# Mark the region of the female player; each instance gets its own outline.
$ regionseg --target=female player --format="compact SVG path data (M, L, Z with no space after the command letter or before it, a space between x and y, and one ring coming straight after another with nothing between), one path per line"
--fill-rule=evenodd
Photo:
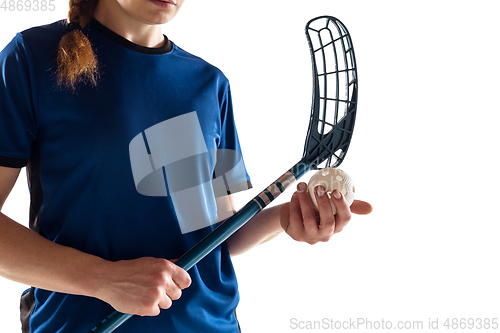
M237 285L230 258L272 238L284 231L296 240L311 243L325 241L344 228L353 213L367 213L372 209L369 204L357 200L349 209L340 193L334 193L338 213L334 216L323 188L316 188L320 210L316 214L303 182L289 203L264 210L186 274L173 262L215 228L218 218L232 212L231 193L249 188L250 180L244 167L234 122L228 81L218 69L181 49L161 33L160 25L169 22L181 8L184 0L70 0L69 24L63 21L27 30L17 35L0 55L2 78L0 89L0 208L12 189L22 167L27 167L31 199L29 229L0 213L0 275L33 287L21 297L22 332L43 333L86 333L114 310L140 315L132 318L116 332L240 332L235 312L238 301Z

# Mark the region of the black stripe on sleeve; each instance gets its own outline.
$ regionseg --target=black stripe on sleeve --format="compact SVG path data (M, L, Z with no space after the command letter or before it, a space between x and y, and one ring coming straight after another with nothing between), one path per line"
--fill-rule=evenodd
M10 157L2 156L0 156L0 166L8 167L13 168L21 168L26 166L28 161L27 159Z

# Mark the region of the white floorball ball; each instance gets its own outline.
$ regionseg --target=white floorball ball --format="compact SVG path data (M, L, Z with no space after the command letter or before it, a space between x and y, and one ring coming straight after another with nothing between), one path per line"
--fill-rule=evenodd
M315 193L314 193L316 186L321 185L325 188L330 200L330 201L334 214L336 214L336 208L331 197L331 192L337 190L341 192L345 198L346 201L349 207L354 200L355 189L351 177L346 173L340 169L336 168L325 168L316 172L309 181L308 188L312 201L316 210L318 210L318 205L316 199Z

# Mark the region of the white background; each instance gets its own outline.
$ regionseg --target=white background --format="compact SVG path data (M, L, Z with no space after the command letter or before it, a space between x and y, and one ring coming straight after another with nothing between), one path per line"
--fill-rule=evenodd
M290 321L352 320L363 318L372 321L421 321L427 326L429 318L442 324L446 318L500 318L499 221L497 204L499 187L497 147L500 138L497 130L499 58L496 1L402 1L270 0L262 2L187 0L176 20L164 26L165 33L181 47L204 58L222 69L231 81L236 118L247 167L253 180L254 189L241 195L238 201L240 205L250 199L300 159L307 128L311 98L311 79L309 53L303 31L306 22L315 16L327 14L339 18L351 32L358 62L359 80L359 103L356 127L348 154L341 167L354 178L358 197L373 204L374 210L370 216L356 216L345 230L327 243L312 246L294 242L285 235L233 260L239 279L241 298L238 314L244 332L280 332L313 331L293 329ZM66 1L56 0L56 12L0 12L0 47L6 45L18 31L66 17ZM0 278L0 319L2 332L18 332L18 298L26 287ZM28 203L26 182L23 174L5 205L4 212L18 221L26 223ZM283 202L291 196L291 191L277 201Z

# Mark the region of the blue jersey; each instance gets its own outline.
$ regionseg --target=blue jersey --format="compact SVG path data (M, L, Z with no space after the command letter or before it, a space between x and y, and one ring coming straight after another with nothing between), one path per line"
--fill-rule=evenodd
M100 77L97 87L82 85L74 93L57 86L55 58L59 41L67 30L63 21L21 32L0 54L1 83L0 88L0 165L10 167L27 167L31 198L30 227L48 240L114 261L147 256L170 259L177 259L217 226L217 222L228 213L216 211L215 197L250 188L249 178L244 166L233 116L229 83L220 70L176 46L151 49L136 45L109 30L95 20L83 31L91 41L99 61ZM183 292L183 297L156 317L133 317L115 332L238 332L238 324L234 314L239 298L235 276L227 247L223 244L189 271L193 284ZM22 298L23 331L37 333L86 333L113 311L112 307L97 299L32 288Z

